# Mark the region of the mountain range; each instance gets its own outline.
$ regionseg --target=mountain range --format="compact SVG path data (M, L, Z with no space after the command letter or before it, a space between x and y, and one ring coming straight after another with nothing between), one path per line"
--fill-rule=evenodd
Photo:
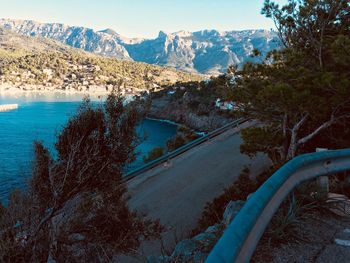
M64 44L90 52L101 55L127 60L172 67L184 71L211 75L215 75L226 72L228 66L234 64L239 66L248 61L253 61L256 59L251 57L253 49L258 49L264 54L271 50L280 47L280 42L275 31L264 30L226 31L222 32L215 30L204 30L195 32L181 31L173 33L168 33L160 31L158 36L154 39L143 39L123 37L115 31L111 29L107 29L99 31L84 27L70 26L58 23L41 23L30 20L22 20L0 19L0 27L10 30L22 35L31 36L40 36L56 40Z
M65 45L55 40L42 37L25 36L0 27L0 92L39 91L55 91L93 93L108 93L114 89L118 89L122 95L138 95L144 92L156 91L179 82L199 81L203 79L200 75L178 71L172 68L132 61L122 60L98 55Z

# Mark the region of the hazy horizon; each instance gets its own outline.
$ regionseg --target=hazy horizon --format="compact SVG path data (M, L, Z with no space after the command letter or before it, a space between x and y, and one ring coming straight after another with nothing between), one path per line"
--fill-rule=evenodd
M125 37L136 38L155 38L160 31L172 33L184 30L192 32L203 30L214 30L225 31L255 29L274 29L273 22L260 14L261 9L263 4L262 0L239 1L219 0L215 1L203 0L197 0L191 1L179 0L175 2L168 0L153 0L147 1L137 0L123 1L119 0L115 1L110 0L85 2L81 0L70 1L66 0L56 1L30 0L32 1L11 0L11 2L0 0L1 5L0 18L26 20L33 20L44 23L61 23L73 26L82 26L91 28L97 31L109 28ZM282 4L287 0L276 0L277 3Z

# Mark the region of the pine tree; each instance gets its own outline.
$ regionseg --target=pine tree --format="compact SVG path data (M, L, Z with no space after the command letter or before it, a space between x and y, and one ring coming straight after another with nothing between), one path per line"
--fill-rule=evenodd
M283 45L282 49L270 52L261 64L248 63L239 71L235 72L235 91L233 97L239 104L242 110L246 115L259 121L261 125L242 131L244 142L241 148L242 152L253 155L259 152L266 152L276 165L282 163L297 155L321 133L328 130L336 125L349 121L350 115L350 10L349 0L289 0L288 4L280 8L277 4L266 0L262 12L268 17L272 18L275 23Z

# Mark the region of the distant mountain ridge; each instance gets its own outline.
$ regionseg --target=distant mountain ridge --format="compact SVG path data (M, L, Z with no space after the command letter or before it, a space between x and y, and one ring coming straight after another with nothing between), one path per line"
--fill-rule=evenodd
M22 20L0 19L0 26L20 34L30 36L40 36L56 40L62 43L94 53L101 55L113 57L120 59L172 67L182 71L214 75L225 72L228 67L233 64L240 66L245 62L254 60L251 56L252 50L257 48L264 54L271 50L280 47L280 42L277 35L274 31L261 30L228 31L222 32L215 30L206 30L194 32L182 31L171 33L160 32L157 38L151 39L125 38L112 29L107 29L99 31L83 27L72 26L56 23L41 23L30 20Z
M203 78L197 74L191 74L170 68L133 61L121 60L113 58L96 55L82 50L65 45L55 40L46 38L40 36L34 37L21 35L9 30L0 27L0 93L5 92L49 91L68 92L79 92L91 94L106 94L114 90L119 90L120 94L125 95L137 95L146 92L161 90L178 82L201 81Z

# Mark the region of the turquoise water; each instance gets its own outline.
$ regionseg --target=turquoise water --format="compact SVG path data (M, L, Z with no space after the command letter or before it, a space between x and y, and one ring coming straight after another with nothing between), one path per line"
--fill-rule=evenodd
M33 141L38 140L43 141L44 145L52 150L57 134L66 122L68 118L74 114L81 101L81 96L73 95L64 95L60 94L56 95L36 94L28 96L6 96L0 94L0 104L15 103L19 103L19 109L6 112L0 112L0 201L6 202L9 192L16 188L23 189L30 176L31 166L31 162L33 155ZM137 149L138 153L136 161L132 164L132 168L136 168L143 164L143 156L155 147L164 146L167 140L176 133L176 126L171 124L152 120L145 120L138 128L139 134L146 135L146 139Z

